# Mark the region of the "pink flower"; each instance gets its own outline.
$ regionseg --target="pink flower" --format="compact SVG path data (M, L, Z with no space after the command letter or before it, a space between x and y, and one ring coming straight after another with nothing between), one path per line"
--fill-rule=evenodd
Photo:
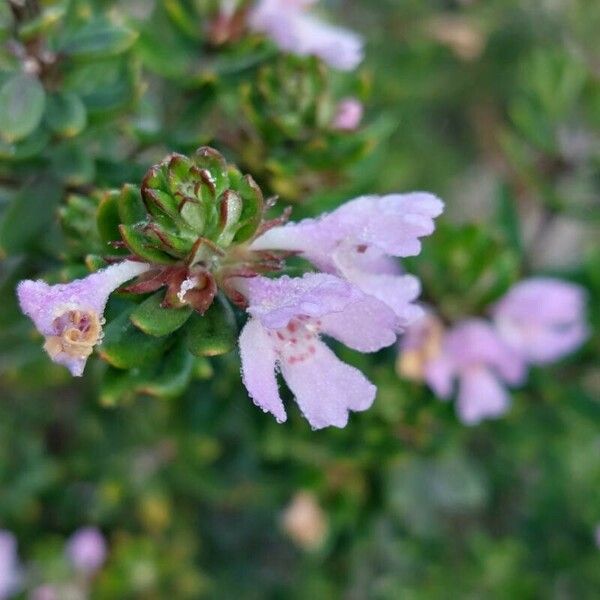
M149 269L149 265L126 260L120 263L113 265L67 284L50 285L40 280L35 281L29 280L21 281L16 290L22 311L31 318L39 332L46 338L44 348L54 362L66 366L74 376L81 376L88 358L92 352L94 347L101 339L103 321L103 312L110 293L127 281Z
M487 418L495 418L505 413L510 406L510 396L502 383L517 385L522 383L526 374L525 363L503 342L489 322L479 319L470 319L457 324L445 335L439 355L428 362L425 368L425 379L434 392L443 400L452 396L454 379L458 379L458 397L457 410L460 418L465 424L474 425Z
M3 600L12 596L17 591L21 578L21 569L19 563L17 552L17 542L13 534L4 530L0 530L0 600Z
M362 119L364 110L362 103L355 98L347 98L342 100L338 103L335 116L332 124L335 129L346 131L353 131L357 129Z
M254 402L266 412L271 412L280 423L286 421L286 413L278 389L276 370L280 371L306 418L314 429L330 426L344 427L348 420L348 410L361 411L371 407L377 389L357 369L340 361L320 339L321 332L361 352L374 352L395 342L399 319L387 306L378 300L361 292L358 288L332 275L310 273L301 278L281 277L275 280L259 277L238 280L235 285L249 301L248 312L251 317L241 333L239 342L244 383Z
M66 551L68 558L76 569L90 575L102 567L106 559L107 550L105 538L100 531L94 527L85 527L79 529L72 535L67 544Z
M302 56L315 55L334 68L346 71L354 70L363 59L363 45L362 38L354 32L322 22L308 13L308 8L317 0L259 0L250 12L248 22L251 30L266 35L283 51Z
M321 270L344 278L353 283L364 292L377 298L391 307L400 319L402 326L406 326L423 314L422 309L413 303L420 293L420 283L414 276L402 274L398 265L391 257L403 257L417 255L421 249L420 237L430 235L434 229L433 219L443 212L443 204L437 197L427 193L416 192L402 195L365 196L348 202L332 212L315 219L307 219L271 229L253 242L251 248L257 250L285 250L298 252Z
M527 361L534 364L545 364L559 359L579 347L587 337L588 331L584 320L585 292L580 286L551 278L533 278L518 283L495 305L493 312L493 318L499 334L505 342Z

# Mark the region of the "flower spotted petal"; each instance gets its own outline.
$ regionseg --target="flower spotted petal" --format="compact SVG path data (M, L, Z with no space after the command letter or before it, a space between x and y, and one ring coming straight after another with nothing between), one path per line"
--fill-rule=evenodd
M295 396L297 402L304 415L314 429L318 429L329 426L346 427L349 410L360 411L368 409L373 403L376 393L376 387L367 380L359 370L339 360L329 348L321 342L315 342L315 354L308 360L299 362L281 364L282 375Z
M274 414L279 421L285 420L285 412L278 392L275 374L277 367L294 395L303 413L314 429L329 426L345 427L349 410L364 410L370 406L375 396L375 387L356 369L340 361L320 339L320 334L329 335L358 350L370 352L395 343L398 324L396 316L386 305L375 298L367 295L351 284L332 275L310 273L301 278L282 277L275 280L262 277L236 280L235 284L248 301L248 312L251 317L240 338L244 382L252 398L261 408Z

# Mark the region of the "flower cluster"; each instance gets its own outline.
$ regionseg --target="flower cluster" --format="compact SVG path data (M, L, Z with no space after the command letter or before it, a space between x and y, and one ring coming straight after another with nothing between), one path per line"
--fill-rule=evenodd
M17 541L14 535L7 531L0 531L0 600L4 600L15 596L25 588L30 588L30 600L59 600L63 598L88 598L89 584L94 575L101 569L105 562L107 554L107 546L105 538L97 528L89 526L78 529L67 541L64 552L64 557L68 567L68 573L73 576L60 583L44 583L40 584L36 582L38 566L34 569L29 569L20 563L17 550Z
M466 319L445 330L439 318L430 312L411 327L402 342L397 368L401 375L426 382L439 398L448 399L453 393L453 382L458 379L457 409L460 419L467 424L475 424L487 418L495 418L505 413L510 405L510 397L504 385L517 386L525 382L528 365L543 365L557 360L576 349L587 337L587 329L584 318L585 296L583 289L574 284L548 278L532 278L518 283L492 307L491 321L477 318Z
M243 177L212 149L201 149L192 160L175 154L151 169L142 183L141 196L147 212L141 221L122 223L118 229L122 239L111 244L130 253L99 272L69 283L51 286L42 281L22 281L16 290L23 311L47 340L44 347L53 361L67 366L73 375L80 376L95 345L102 343L103 311L110 293L133 278L124 290L142 295L165 289L161 310L188 310L203 318L219 294L249 315L239 339L243 381L255 403L282 423L287 418L275 375L280 371L311 427L346 426L349 411L365 410L372 404L377 390L357 369L340 361L320 338L329 336L360 352L374 352L395 343L398 335L423 313L415 303L420 291L419 280L401 270L395 258L416 255L420 250L420 238L434 232L434 220L444 209L441 201L429 193L362 197L348 202L329 214L295 223L286 223L287 215L275 220L265 220L264 211L270 206L250 176ZM300 278L282 274L287 256L303 257L320 272L308 271ZM128 187L119 199L120 214L130 214L135 196ZM174 328L183 327L188 314L184 312Z

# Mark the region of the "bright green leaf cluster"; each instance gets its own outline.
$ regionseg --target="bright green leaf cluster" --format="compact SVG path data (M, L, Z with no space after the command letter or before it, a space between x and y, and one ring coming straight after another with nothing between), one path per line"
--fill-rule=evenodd
M145 262L167 265L182 261L193 263L197 258L196 254L205 251L207 243L217 254L232 245L245 242L255 234L263 216L265 205L261 190L250 175L242 175L236 167L229 165L217 151L208 147L202 147L191 158L174 153L149 170L143 180L140 194L134 186L125 185L120 194L108 194L101 203L98 214L98 229L106 242L113 242L121 238L131 253Z

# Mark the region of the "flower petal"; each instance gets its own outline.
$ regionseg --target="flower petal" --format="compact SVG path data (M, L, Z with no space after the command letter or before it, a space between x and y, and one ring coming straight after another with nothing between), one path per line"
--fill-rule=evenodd
M363 105L358 99L349 97L344 99L339 102L336 108L336 112L332 124L333 128L342 131L353 131L357 129L362 119L364 111Z
M367 380L359 370L339 360L331 350L322 342L317 342L315 346L316 352L310 359L292 364L286 363L281 364L282 375L295 396L302 412L313 428L318 429L329 426L343 427L348 423L348 410L361 411L368 409L373 403L376 393L376 387Z
M22 580L22 569L20 565L17 550L17 541L14 535L6 530L0 530L0 598L2 599L11 597L17 592Z
M548 278L533 278L522 282L513 287L496 305L493 312L494 320L499 334L509 346L526 360L535 364L543 364L557 360L579 347L585 340L588 335L588 329L584 319L585 293L582 287L570 283Z
M398 320L395 314L386 304L371 296L365 296L362 300L350 304L341 312L327 314L321 317L321 328L324 333L338 340L347 346L361 352L374 352L395 343L399 326Z
M52 361L56 363L66 367L69 371L73 377L82 377L87 361L87 357L83 358L73 357L66 354L58 354L52 356Z
M444 352L451 357L456 364L459 371L475 364L480 364L488 366L496 371L506 382L516 385L523 382L526 372L526 365L519 355L502 340L493 326L483 319L468 319L456 324L447 335L444 344Z
M488 418L496 418L504 414L509 408L511 400L509 394L489 369L483 368L472 368L465 371L460 377L457 410L461 421L468 425L474 425Z
M285 410L279 394L275 371L276 357L272 342L268 333L258 320L250 319L243 328L239 340L243 382L255 404L265 411L273 414L278 422L282 423L287 419Z
M39 332L47 338L44 348L54 362L67 367L73 376L81 376L88 357L93 347L101 338L102 315L110 293L125 282L151 268L147 264L126 260L69 283L50 285L41 280L34 281L30 280L21 281L16 289L22 312L31 318ZM60 327L77 326L72 318L82 322L78 316L83 314L88 323L82 331L83 343L71 343L63 337L65 330ZM58 326L69 314L71 321Z
M248 313L260 320L265 327L272 329L285 327L290 320L301 315L316 318L334 312L342 312L351 304L363 299L364 295L353 285L333 275L318 273L308 273L300 278L292 278L287 276L271 279L264 277L240 278L235 281L235 287L249 299Z
M328 215L315 219L306 219L270 229L250 244L250 250L278 250L298 252L305 258L310 261L321 270L331 272L335 270L330 255L340 239L345 238L345 232L334 223L331 228L325 220Z
M297 223L289 223L281 227L272 228L252 243L251 248L255 250L279 249L299 252L319 268L331 272L332 266L330 254L339 244L372 246L379 249L381 253L401 257L417 255L421 249L420 237L430 235L434 229L434 220L443 210L443 202L433 195L425 192L414 192L406 194L394 194L383 196L364 196L347 202L331 213L324 215L317 219L306 219Z
M306 0L259 0L249 16L249 25L252 30L267 35L282 50L302 56L315 55L334 68L342 70L354 70L363 59L363 45L362 38L354 32L325 23L307 13L305 9L314 2Z
M346 231L351 231L357 242L375 246L387 254L401 257L417 255L421 249L420 237L430 235L434 230L434 218L440 215L443 210L443 202L432 194L424 192L413 192L405 194L393 194L382 196L364 196L346 203L333 213Z
M346 279L356 285L364 292L379 299L391 308L399 319L399 323L404 328L424 315L422 308L412 303L419 297L421 290L420 280L411 275L400 275L400 270L393 259L383 254L377 249L371 248L361 252L357 251L356 247L348 248L346 244L341 244L332 255L338 273Z
M66 553L73 566L78 570L89 575L92 574L102 567L106 559L107 553L107 545L104 537L98 528L94 527L84 527L77 530L68 541L66 548Z
M66 284L50 285L41 280L34 281L30 280L21 281L17 288L17 294L23 313L30 317L40 332L45 335L53 334L53 324L56 317L69 308L94 311L97 315L102 315L110 293L125 282L150 269L147 264L126 260L93 273L84 278L75 280Z
M424 376L425 380L434 393L441 399L447 400L452 395L453 387L453 380L457 373L455 364L448 355L442 354L426 363L424 369Z
M544 322L552 324L559 322L568 322L582 319L585 306L585 290L580 286L558 279L538 277L524 280L513 286L494 308L494 315L507 315L511 317L526 320L532 319L538 322Z

